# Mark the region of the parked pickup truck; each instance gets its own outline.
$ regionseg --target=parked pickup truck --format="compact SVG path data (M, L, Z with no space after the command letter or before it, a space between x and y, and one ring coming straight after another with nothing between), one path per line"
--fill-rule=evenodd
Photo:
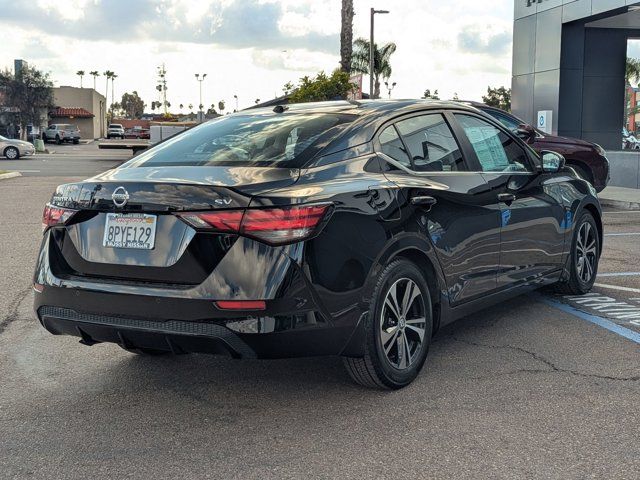
M58 144L62 144L64 142L71 142L74 144L78 144L80 140L80 131L76 125L68 124L53 124L44 130L42 138L45 143L48 141L54 141Z

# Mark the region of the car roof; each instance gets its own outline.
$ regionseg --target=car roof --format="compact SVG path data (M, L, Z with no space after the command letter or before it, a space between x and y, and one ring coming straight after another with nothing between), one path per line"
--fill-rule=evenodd
M283 105L285 113L305 112L310 113L333 113L348 114L362 116L383 116L386 114L393 114L395 115L410 112L414 110L433 109L449 109L453 108L457 109L469 107L470 105L453 101L444 101L428 99L395 99L391 100L369 100L347 101L342 100L322 102L314 102ZM274 107L264 107L262 108L254 108L240 111L236 114L243 114L252 115L273 113L275 111Z

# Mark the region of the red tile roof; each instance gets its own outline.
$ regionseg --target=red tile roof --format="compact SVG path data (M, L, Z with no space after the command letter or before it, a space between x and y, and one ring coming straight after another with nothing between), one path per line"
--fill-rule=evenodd
M64 117L87 118L91 118L95 116L84 108L65 108L59 107L49 113L51 117Z

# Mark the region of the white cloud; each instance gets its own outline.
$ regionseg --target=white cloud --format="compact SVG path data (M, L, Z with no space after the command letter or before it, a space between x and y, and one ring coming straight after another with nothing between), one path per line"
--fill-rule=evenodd
M145 0L147 7L137 0L132 8L117 14L115 0L67 0L47 4L60 6L64 29L51 27L52 15L31 13L32 7L24 6L23 19L19 15L20 2L14 3L0 19L4 47L0 51L0 67L11 67L14 58L23 58L51 74L57 85L79 85L76 70L114 70L119 76L115 84L116 100L126 91L137 90L148 105L156 98L156 67L164 62L168 68L169 99L173 105L198 103L198 87L193 73L209 73L203 87L203 104L209 105L223 99L232 107L234 94L239 95L241 107L251 105L256 98L265 100L281 94L283 85L304 75L315 75L319 70L331 71L339 63L339 46L326 40L337 37L340 29L340 2L321 0ZM390 14L376 16L376 38L379 43L394 41L398 48L392 58L393 74L391 80L398 83L393 95L398 98L420 97L425 89L438 89L443 97L452 97L455 92L468 99L479 99L486 86L510 85L512 9L512 0L488 0L482 3L463 0L376 0L375 8L391 10ZM354 37L369 36L369 0L355 0ZM110 15L109 20L96 17L101 8ZM45 48L62 43L66 46L63 50ZM105 93L101 76L97 82L98 90ZM88 75L84 80L85 86L94 82ZM111 15L120 15L119 25ZM249 14L260 11L265 17ZM213 31L216 41L208 40Z

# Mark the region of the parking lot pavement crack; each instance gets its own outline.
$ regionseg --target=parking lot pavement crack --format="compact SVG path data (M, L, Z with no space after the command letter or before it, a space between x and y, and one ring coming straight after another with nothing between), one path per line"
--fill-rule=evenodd
M17 319L19 306L31 291L31 287L29 287L17 293L14 297L9 303L8 308L8 312L0 321L0 335L4 332L11 322Z
M601 380L628 382L640 381L640 375L625 377L612 376L588 373L559 367L551 361L536 353L521 347L509 345L499 345L485 344L462 339L455 337L451 337L454 341L477 347L501 350L512 350L525 354L548 367L546 370L536 369L520 369L502 373L497 375L493 375L492 377L516 374L521 373L563 373L585 378L589 378ZM475 379L482 379L480 377Z

